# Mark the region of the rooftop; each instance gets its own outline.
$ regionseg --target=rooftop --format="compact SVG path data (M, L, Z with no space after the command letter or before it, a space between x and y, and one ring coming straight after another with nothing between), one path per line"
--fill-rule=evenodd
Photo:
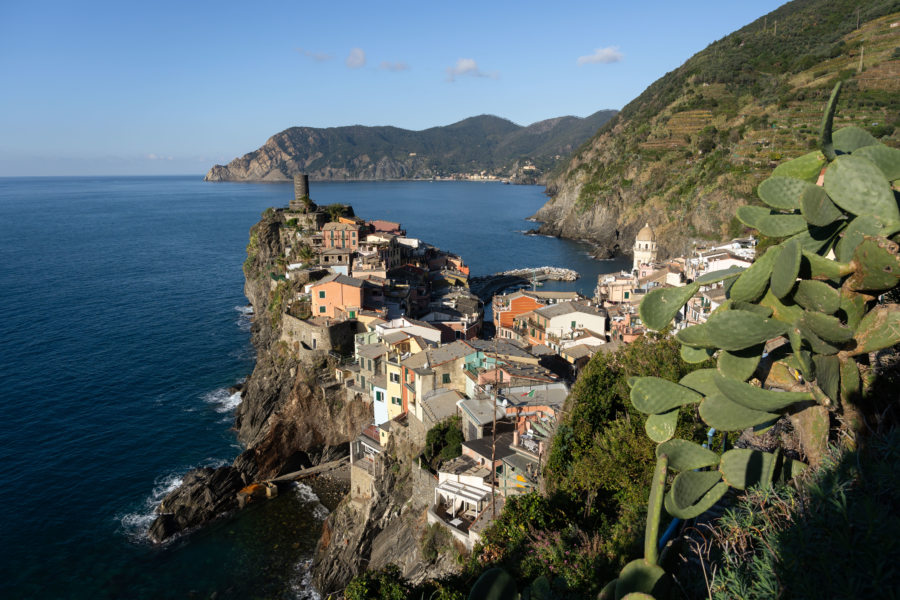
M607 317L606 310L575 302L566 302L551 305L537 309L534 312L546 318L551 318L577 312L591 315Z
M342 285L346 285L359 288L362 288L365 282L361 280L341 274L334 274L327 276L312 284L312 288L314 288L324 284L334 282Z
M493 442L490 436L485 436L483 438L462 442L463 446L470 449L476 454L490 461ZM497 435L494 453L495 460L499 460L514 453L510 447L513 442L513 434L510 432Z

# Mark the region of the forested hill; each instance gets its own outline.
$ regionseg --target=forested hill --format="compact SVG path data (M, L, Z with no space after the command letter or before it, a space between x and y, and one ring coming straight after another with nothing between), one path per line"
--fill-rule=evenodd
M835 128L854 123L867 129L888 145L898 146L900 122L900 24L900 0L794 0L705 48L677 69L661 77L603 127L552 175L548 188L553 198L535 215L544 222L544 233L587 239L612 250L620 236L626 247L646 221L652 224L661 238L663 254L681 253L695 238L722 239L742 234L742 227L733 215L740 205L755 202L754 188L775 165L815 148L823 107L836 80L845 80Z
M414 131L389 126L381 127L352 126L328 128L292 127L273 136L260 148L232 161L226 166L215 165L206 176L207 181L276 181L289 179L296 173L308 173L314 179L339 180L366 179L409 179L442 177L481 172L522 182L533 182L566 158L615 114L615 110L601 110L585 118L566 116L543 121L524 127L505 119L488 115L472 117L450 125Z

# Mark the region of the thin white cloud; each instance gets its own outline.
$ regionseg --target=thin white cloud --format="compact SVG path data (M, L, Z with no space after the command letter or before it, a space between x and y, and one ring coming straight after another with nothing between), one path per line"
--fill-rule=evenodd
M170 161L174 160L174 156L168 156L158 155L154 153L145 154L145 158L149 160L155 161L159 160Z
M311 59L316 62L325 62L330 60L333 58L333 54L319 52L315 52L299 47L295 49L301 54Z
M577 59L577 63L580 67L586 64L607 64L619 62L624 59L624 55L620 51L618 46L607 46L609 47L595 49L593 54L582 56Z
M474 59L468 58L459 58L455 65L446 69L447 75L447 81L451 82L455 81L457 77L464 76L469 76L483 78L498 79L499 75L496 71L492 72L487 72L481 71Z
M352 48L345 62L348 68L355 69L363 67L366 63L366 53L360 48Z
M402 61L396 62L382 61L379 66L379 70L384 70L396 72L406 71L410 69L410 66L406 63Z

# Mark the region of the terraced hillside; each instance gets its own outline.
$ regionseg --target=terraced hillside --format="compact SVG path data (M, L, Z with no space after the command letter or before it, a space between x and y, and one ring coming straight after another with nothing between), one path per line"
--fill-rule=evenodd
M740 205L756 202L753 188L778 164L815 148L823 107L836 80L845 81L835 128L854 123L867 129L889 145L900 146L900 0L795 0L716 42L652 84L576 152L553 176L548 187L552 199L536 214L545 233L589 240L611 252L629 247L637 230L649 221L661 237L661 251L666 254L682 253L697 239L721 239L739 235L745 230L733 215Z

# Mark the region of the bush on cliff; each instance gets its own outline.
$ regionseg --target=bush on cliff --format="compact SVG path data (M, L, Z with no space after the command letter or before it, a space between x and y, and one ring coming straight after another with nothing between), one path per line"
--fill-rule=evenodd
M461 422L459 416L453 416L433 426L426 434L426 444L422 456L432 469L436 469L443 462L460 456L462 452L461 444L464 439L461 428Z

